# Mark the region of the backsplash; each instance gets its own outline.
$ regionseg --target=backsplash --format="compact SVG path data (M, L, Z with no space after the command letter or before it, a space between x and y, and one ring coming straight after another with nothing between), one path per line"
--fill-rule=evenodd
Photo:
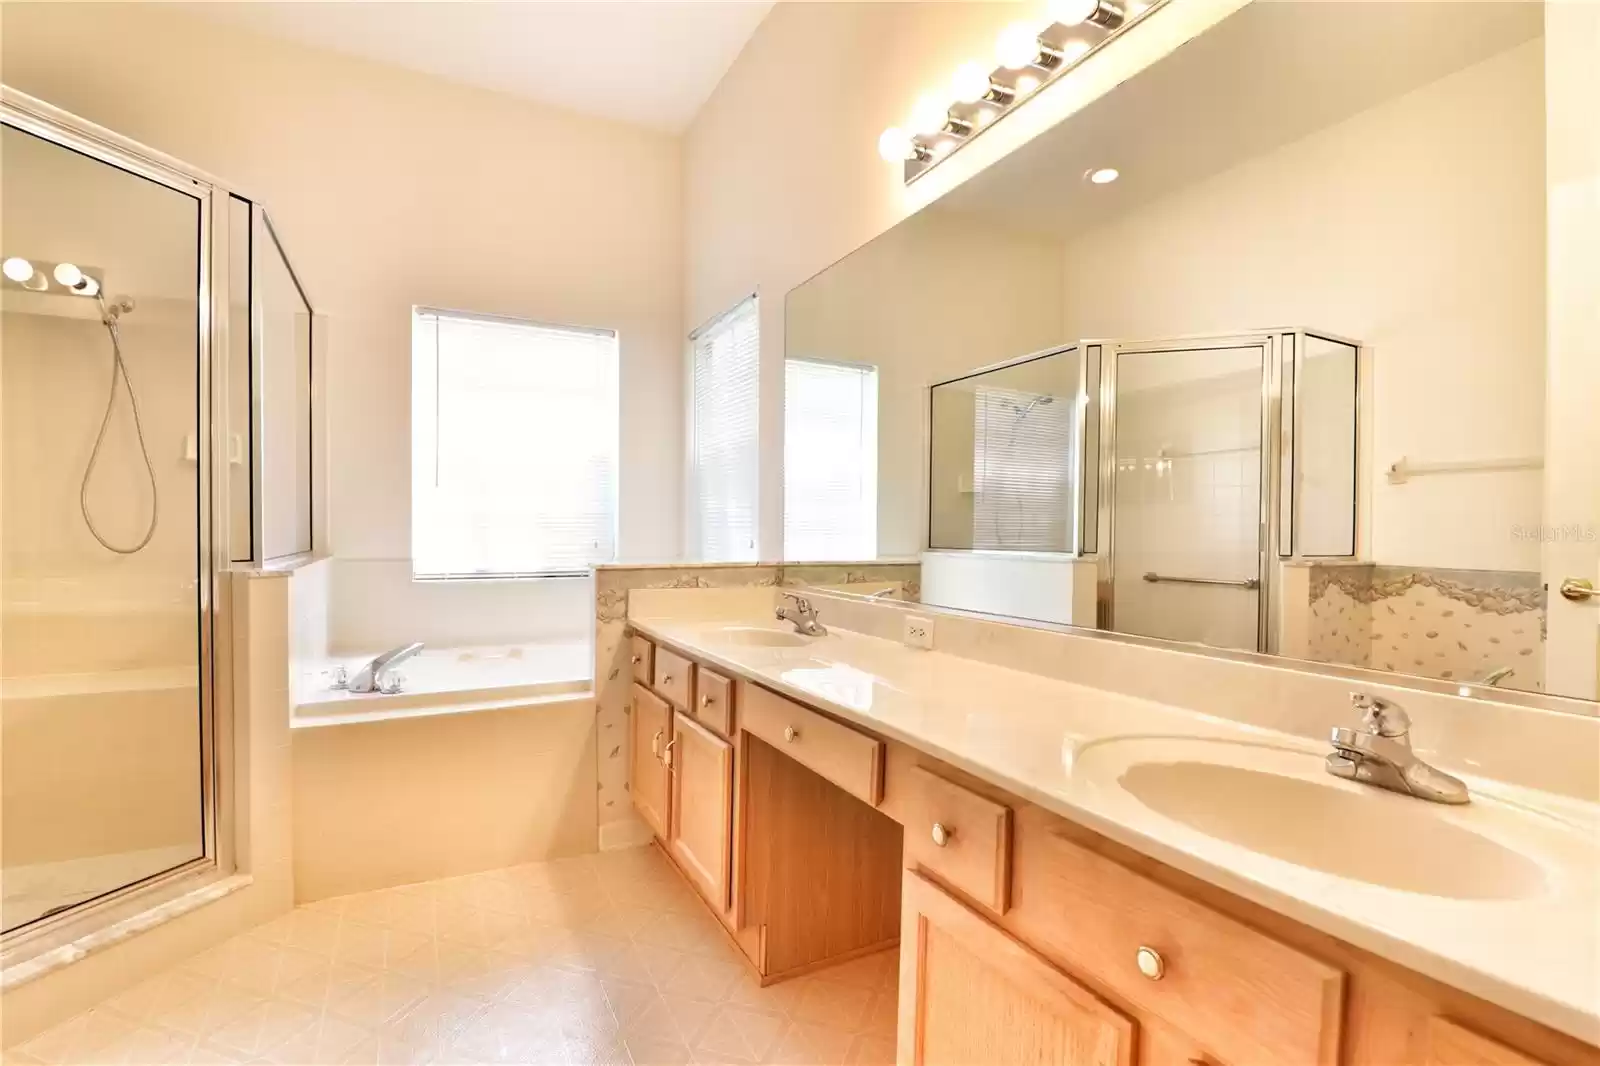
M594 576L595 612L595 688L597 725L599 826L602 847L625 845L627 827L635 822L628 796L628 716L631 693L631 673L625 636L628 593L634 589L834 586L865 584L898 585L902 599L917 600L920 595L920 567L919 563L845 562L837 563L799 563L612 565L597 567Z
M1508 667L1513 671L1500 685L1528 691L1543 691L1545 595L1540 575L1534 572L1430 569L1369 564L1311 564L1305 654L1314 661L1346 664L1459 681L1480 681L1491 672Z

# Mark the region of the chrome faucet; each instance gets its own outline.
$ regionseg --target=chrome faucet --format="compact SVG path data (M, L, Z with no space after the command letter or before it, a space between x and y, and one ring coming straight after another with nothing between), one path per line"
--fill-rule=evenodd
M818 613L808 600L796 593L783 592L782 597L793 600L793 610L783 605L777 607L775 616L778 620L792 622L797 633L809 636L817 636L826 635L827 631L818 621Z
M1437 803L1466 804L1470 799L1466 784L1414 755L1409 736L1411 722L1402 708L1384 699L1354 691L1350 696L1351 704L1363 713L1362 729L1333 728L1330 739L1335 750L1326 757L1326 770L1333 775Z
M419 653L425 647L421 641L392 649L374 658L341 686L354 693L370 693L377 691L391 694L399 691L399 677L392 672L399 664Z

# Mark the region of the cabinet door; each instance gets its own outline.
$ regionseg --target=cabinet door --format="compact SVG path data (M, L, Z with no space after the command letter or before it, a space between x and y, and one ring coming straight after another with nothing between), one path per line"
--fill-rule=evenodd
M974 1063L1052 1066L1131 1066L1134 1046L1134 1024L1064 973L914 872L906 871L903 884L901 963L897 1059L900 1066L969 1066Z
M670 707L666 702L636 683L633 688L631 777L630 788L635 807L656 835L663 839L667 838L669 806L669 775L663 759L672 728Z
M669 842L670 851L710 903L721 912L729 907L731 837L732 833L732 746L683 714L675 716L668 768L673 796Z
M1428 1066L1544 1066L1540 1062L1497 1042L1481 1036L1441 1017L1433 1017L1428 1022L1428 1051L1424 1063Z

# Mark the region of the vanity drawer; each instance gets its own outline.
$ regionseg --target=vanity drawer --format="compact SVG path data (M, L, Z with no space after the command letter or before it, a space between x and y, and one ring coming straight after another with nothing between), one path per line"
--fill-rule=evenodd
M653 679L655 644L645 637L634 635L631 639L631 647L630 660L633 680L647 686L651 684Z
M920 767L911 767L906 779L909 801L906 808L905 835L907 858L991 911L1002 915L1009 907L1012 815L1010 808L935 775Z
M665 648L658 647L655 652L653 687L657 693L679 707L685 709L690 708L693 688L692 680L693 664L688 660Z
M879 740L759 687L749 684L742 686L740 727L873 807L882 800L884 744Z
M733 718L734 686L730 680L700 665L697 669L696 686L696 699L692 714L703 725L724 737L732 737Z
M1227 1063L1281 1063L1285 1066L1331 1066L1339 1060L1344 973L1068 840L1048 819L1029 820L1019 833L1011 924L1019 936L1078 973L1091 977L1126 1001L1165 1020Z

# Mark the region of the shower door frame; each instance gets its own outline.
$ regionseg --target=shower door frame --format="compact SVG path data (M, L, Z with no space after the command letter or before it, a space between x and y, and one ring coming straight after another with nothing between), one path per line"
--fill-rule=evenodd
M1293 444L1283 438L1281 403L1287 350L1291 395L1293 387L1293 353L1304 348L1294 340L1297 330L1279 330L1254 333L1189 335L1148 340L1110 340L1084 341L1085 346L1099 346L1101 352L1099 410L1099 499L1095 518L1098 530L1097 573L1097 628L1116 633L1114 605L1117 454L1117 381L1120 355L1222 349L1260 348L1261 370L1259 417L1260 458L1257 536L1257 611L1255 648L1233 649L1272 654L1278 615L1275 573L1282 539L1280 501L1285 477L1292 483L1292 463L1280 463L1281 454L1293 455ZM1283 476L1271 477L1276 468Z
M0 937L0 965L6 969L5 988L35 976L34 968L18 965L191 892L235 872L234 718L231 659L232 615L228 590L229 464L214 459L226 455L228 380L227 353L229 236L225 218L218 220L218 205L227 203L230 187L202 171L8 87L0 86L0 123L196 199L198 206L196 449L197 509L196 587L201 799L201 855L178 866L118 887L18 927Z

